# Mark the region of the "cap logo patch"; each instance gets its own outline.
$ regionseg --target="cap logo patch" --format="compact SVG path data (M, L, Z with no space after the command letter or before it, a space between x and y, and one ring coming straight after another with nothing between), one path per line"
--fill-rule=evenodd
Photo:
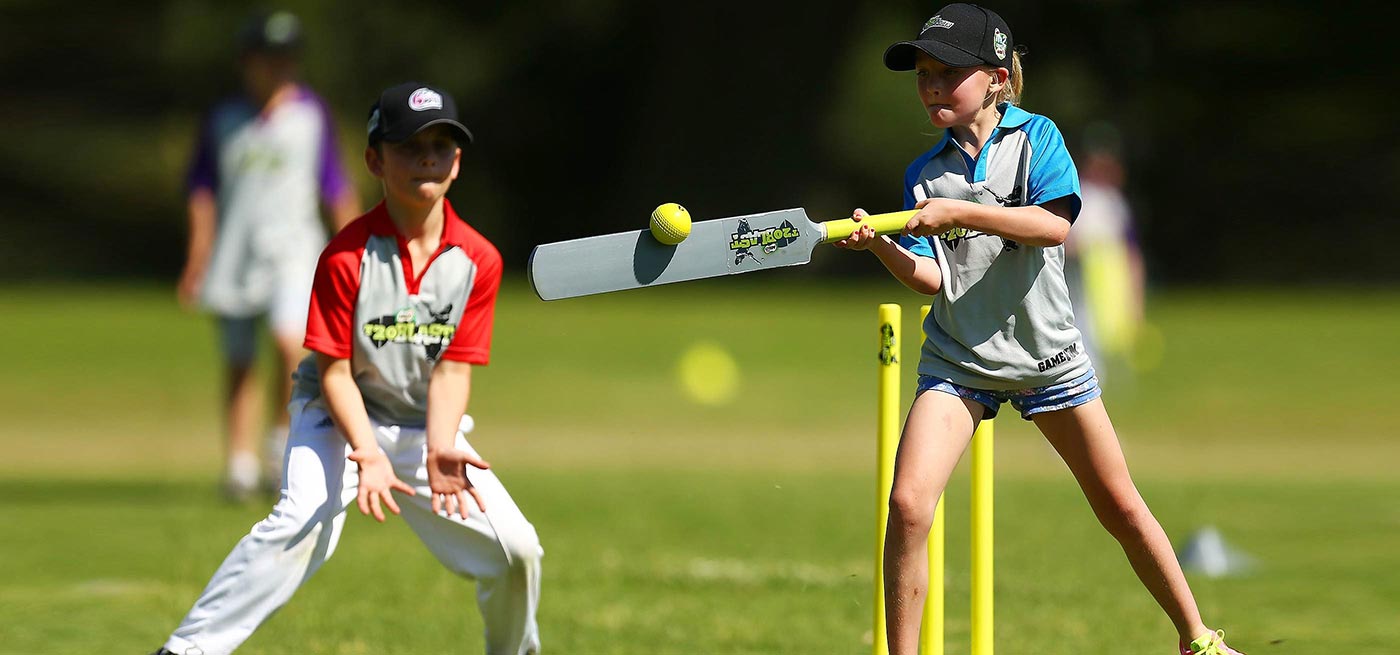
M1008 39L1006 34L1000 32L999 28L994 28L994 32L993 43L994 51L998 59L1005 59Z
M950 29L954 26L953 22L944 19L939 15L935 15L927 21L921 30L921 32L934 28Z
M372 134L377 127L378 129L380 122L380 108L375 107L369 118L367 128L367 133Z
M442 109L443 105L442 96L437 92L425 87L417 89L410 95L408 103L410 108L414 111L425 111L431 109Z

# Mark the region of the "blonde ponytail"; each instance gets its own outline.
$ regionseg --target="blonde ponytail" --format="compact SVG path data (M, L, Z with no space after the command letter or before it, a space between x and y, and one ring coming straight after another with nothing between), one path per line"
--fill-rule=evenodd
M1016 106L1020 101L1023 89L1023 75L1020 52L1013 50L1010 63L1008 67L1009 75L1007 81L996 94L995 103L1000 104L1004 102Z

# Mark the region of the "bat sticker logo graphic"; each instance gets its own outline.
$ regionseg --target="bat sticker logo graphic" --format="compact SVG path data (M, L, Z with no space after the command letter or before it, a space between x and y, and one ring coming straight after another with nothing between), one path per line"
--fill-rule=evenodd
M749 250L753 245L748 238L740 238L746 235L752 235L753 231L746 220L739 220L736 233L731 236L730 249L735 252L734 264L737 266L747 257L753 259L755 264L761 264L761 260Z
M746 220L739 220L736 232L730 235L730 250L735 252L735 265L739 264L745 256L753 258L756 263L761 263L760 259L751 252L751 248L760 248L764 254L769 255L797 241L802 234L789 220L784 220L779 226L756 230L752 229Z

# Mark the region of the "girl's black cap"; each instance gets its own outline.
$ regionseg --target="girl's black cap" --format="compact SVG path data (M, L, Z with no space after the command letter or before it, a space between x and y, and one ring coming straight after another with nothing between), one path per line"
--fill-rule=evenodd
M955 3L944 7L925 23L916 39L897 43L889 47L884 54L884 64L892 71L914 70L917 52L921 51L948 66L957 68L985 65L1009 68L1014 45L1009 27L999 15L988 9L973 4Z
M368 123L368 140L371 145L383 141L394 143L405 141L422 130L434 125L445 124L453 128L459 144L464 146L473 142L474 136L458 119L456 103L448 93L438 88L416 82L406 82L384 90L371 108Z

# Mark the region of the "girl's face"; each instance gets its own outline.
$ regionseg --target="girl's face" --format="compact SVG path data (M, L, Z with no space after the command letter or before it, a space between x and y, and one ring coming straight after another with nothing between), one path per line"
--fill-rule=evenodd
M449 125L436 125L423 130L403 142L395 143L384 142L378 150L371 148L366 151L367 162L372 173L383 181L385 193L410 206L431 206L444 196L459 172L460 150Z
M988 100L992 83L997 80L996 71L985 66L962 68L949 67L920 51L917 55L915 70L918 94L934 126L945 129L957 125L971 125L982 110L991 104Z

